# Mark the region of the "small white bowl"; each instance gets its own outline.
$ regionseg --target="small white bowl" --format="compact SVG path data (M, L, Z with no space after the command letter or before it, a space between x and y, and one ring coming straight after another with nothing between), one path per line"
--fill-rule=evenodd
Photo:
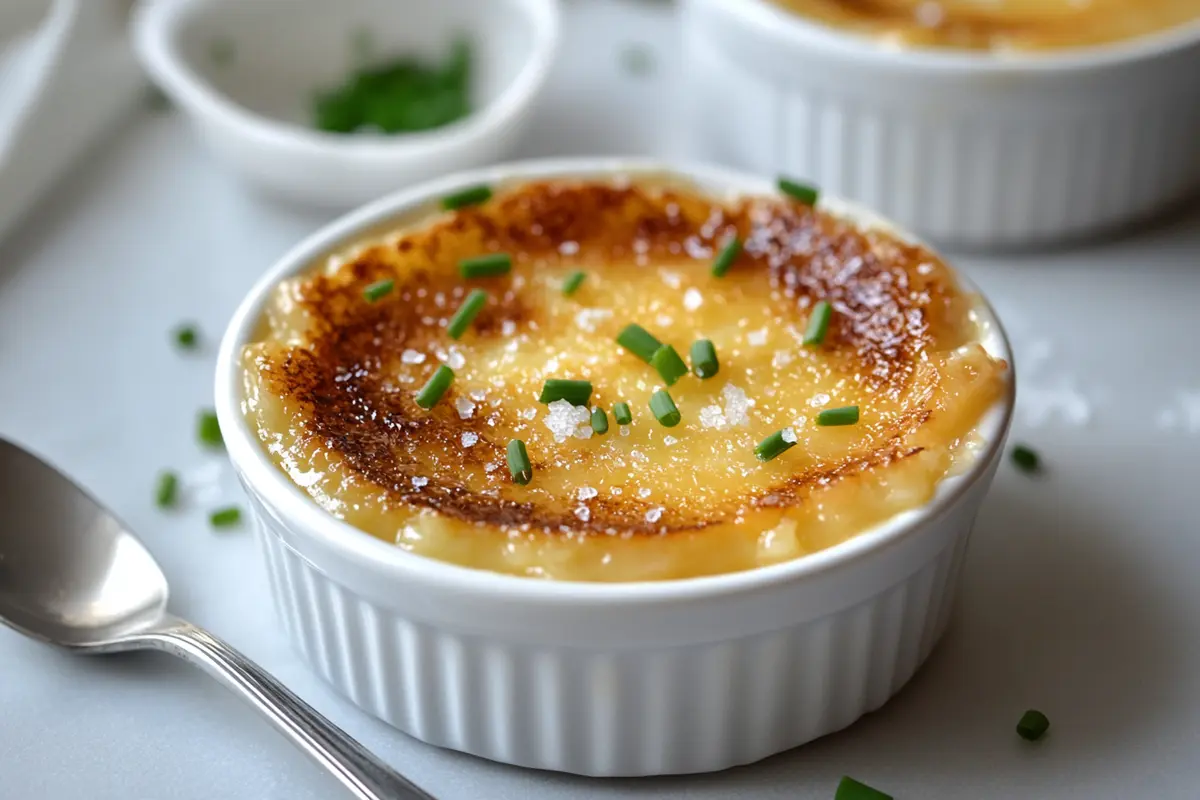
M294 0L163 0L142 4L132 23L137 54L155 82L191 119L205 142L249 180L274 194L312 205L347 208L432 176L493 162L507 154L518 142L534 100L549 73L558 46L559 20L558 0ZM363 44L381 57L412 54L431 59L440 58L459 34L472 41L474 113L463 120L433 131L392 136L331 134L311 128L308 116L314 91L340 85L363 56ZM213 49L224 49L227 57L217 58Z
M943 480L931 502L814 555L746 572L674 581L611 584L545 581L491 573L424 558L365 534L323 511L272 463L242 414L240 352L254 337L264 305L276 284L397 217L467 185L542 178L683 175L714 194L773 192L772 182L718 169L593 159L521 163L454 176L392 195L334 222L290 251L258 282L236 312L221 342L216 375L216 408L230 457L249 495L283 628L316 672L365 710L423 741L511 764L598 776L624 776L703 772L753 762L842 728L884 703L908 681L942 635L949 615L973 522L1001 455L1014 397L1014 382L977 426L981 442L976 461L962 474ZM985 305L979 310L989 353L1012 362L1000 325ZM822 198L821 206L869 227L887 224L856 205Z
M862 36L833 30L762 0L684 0L685 38L695 129L704 155L758 171L787 173L866 204L918 233L946 244L989 247L1044 243L1098 233L1143 219L1200 189L1200 22L1154 36L1102 47L1034 55L896 49Z

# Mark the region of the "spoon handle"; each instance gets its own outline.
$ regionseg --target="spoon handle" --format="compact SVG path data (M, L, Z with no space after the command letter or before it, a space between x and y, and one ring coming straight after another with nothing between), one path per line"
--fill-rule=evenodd
M359 800L436 800L430 795L400 775L289 690L255 663L215 636L189 623L178 620L138 637L146 646L165 651L199 666L263 713L274 726L310 757L333 775Z

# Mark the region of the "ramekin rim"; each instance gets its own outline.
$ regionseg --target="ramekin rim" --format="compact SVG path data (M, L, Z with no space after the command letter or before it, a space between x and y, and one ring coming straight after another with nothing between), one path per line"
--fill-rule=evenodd
M327 224L288 250L249 290L234 313L221 340L216 366L215 405L228 454L248 489L285 518L291 532L317 540L361 568L386 574L409 585L421 582L447 590L531 601L572 602L585 605L669 603L701 597L710 598L756 591L829 572L889 548L919 528L932 523L986 474L1002 448L1013 413L1016 385L1011 348L1000 321L982 292L955 268L954 273L963 290L977 295L976 309L986 324L985 349L1008 363L1007 390L983 416L975 428L985 443L966 472L943 479L929 503L900 513L829 548L791 560L742 571L671 580L620 582L541 580L463 566L412 553L378 539L329 514L301 491L269 458L242 415L240 352L250 339L271 289L282 279L312 264L315 260L392 217L466 186L519 180L672 174L695 181L702 186L743 194L771 192L772 183L760 176L712 165L623 158L566 158L519 161L458 173L416 185L371 202ZM916 242L920 240L855 203L831 197L821 199L822 208Z

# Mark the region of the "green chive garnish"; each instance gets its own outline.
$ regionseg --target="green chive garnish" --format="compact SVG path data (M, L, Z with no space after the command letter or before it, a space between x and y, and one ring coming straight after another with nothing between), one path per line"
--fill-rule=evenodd
M783 429L770 435L756 446L754 452L759 461L767 462L772 460L795 445L797 441L794 431L790 429Z
M664 389L660 389L653 394L649 403L650 409L658 421L665 427L675 427L681 420L681 414L668 392Z
M182 349L193 349L198 342L199 336L197 329L194 325L188 324L184 324L175 329L173 336L175 343Z
M735 236L721 249L714 261L711 268L711 273L713 277L723 277L728 271L742 251L742 244L740 239Z
M451 368L443 364L437 369L416 396L416 404L426 410L432 409L438 402L448 389L455 376Z
M625 402L617 402L613 408L613 414L615 419L618 424L623 425L631 424L632 420L632 414L629 404Z
M1024 445L1016 445L1012 448L1011 457L1015 465L1023 471L1031 474L1039 472L1041 468L1040 458L1036 451Z
M1024 739L1031 741L1038 741L1048 730L1050 723L1046 715L1039 711L1031 709L1025 712L1020 719L1016 728L1018 734Z
M818 414L816 424L820 426L844 426L856 424L859 419L859 406L847 406L838 408L821 410Z
M715 376L719 370L719 365L714 345L710 340L702 339L691 344L690 355L693 371L700 379L706 379Z
M593 388L589 381L560 379L547 379L544 383L543 389L539 398L539 402L546 404L559 400L566 400L575 406L586 406L590 399Z
M593 431L597 434L603 434L607 433L609 426L607 415L603 409L598 408L592 412L590 423Z
M234 526L240 523L241 517L241 510L236 506L229 506L212 512L209 517L210 525L215 528L225 528Z
M778 188L784 193L806 205L813 206L817 203L819 196L819 191L817 188L782 177L778 179Z
M214 411L201 411L198 417L197 428L197 436L202 444L212 447L223 447L223 438L217 416Z
M454 339L459 339L471 324L488 300L488 294L483 289L473 289L467 296L449 322L447 328L448 335Z
M660 341L639 325L631 323L620 332L616 338L617 343L644 361L650 363L655 353L663 345Z
M803 340L803 345L820 345L825 340L832 314L832 305L826 301L820 300L813 308Z
M506 274L511 271L512 259L508 253L493 253L464 259L459 262L460 275L466 279L493 277Z
M492 197L492 189L486 185L479 185L464 189L443 197L441 203L444 210L454 210L484 203Z
M159 476L156 484L155 495L156 505L160 508L170 508L175 506L177 501L178 487L178 477L174 472L168 471L164 471Z
M532 480L532 466L527 453L525 443L517 438L509 442L507 449L507 461L510 473L514 482L521 485L526 485Z
M571 296L576 292L586 278L586 273L582 271L574 271L565 278L562 284L562 293L566 296Z
M394 279L384 279L371 284L364 290L364 298L369 302L373 303L381 299L391 293L394 288Z
M860 782L848 776L844 776L839 783L835 796L835 800L894 800L892 796Z
M674 385L680 378L688 373L688 367L671 345L663 345L656 351L651 359L650 364L659 374L668 386Z

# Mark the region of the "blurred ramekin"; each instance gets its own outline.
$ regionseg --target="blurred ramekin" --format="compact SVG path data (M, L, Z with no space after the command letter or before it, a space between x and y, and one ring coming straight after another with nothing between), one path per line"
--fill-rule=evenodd
M814 23L763 0L684 0L685 37L693 123L702 155L766 173L786 172L879 210L902 225L943 244L982 248L1042 244L1099 233L1143 219L1197 191L1200 179L1200 22L1156 36L1098 48L1033 55L898 49Z
M790 562L740 573L666 582L610 584L541 581L474 570L417 556L361 532L323 512L270 461L243 416L239 353L252 338L269 293L276 284L401 215L465 186L533 178L678 174L715 193L775 191L771 182L713 168L673 168L664 164L593 159L520 163L455 176L390 196L336 221L289 252L261 279L235 313L219 349L215 404L230 457L250 497L282 626L315 671L362 708L422 741L512 764L600 776L626 776L711 771L758 760L844 727L882 704L906 683L931 650L946 625L974 519L1000 457L1013 403L1013 384L979 424L978 460L962 474L944 481L931 502L822 552ZM1012 363L1000 325L986 306L979 308L989 352ZM821 206L877 227L887 224L858 206L824 199Z

